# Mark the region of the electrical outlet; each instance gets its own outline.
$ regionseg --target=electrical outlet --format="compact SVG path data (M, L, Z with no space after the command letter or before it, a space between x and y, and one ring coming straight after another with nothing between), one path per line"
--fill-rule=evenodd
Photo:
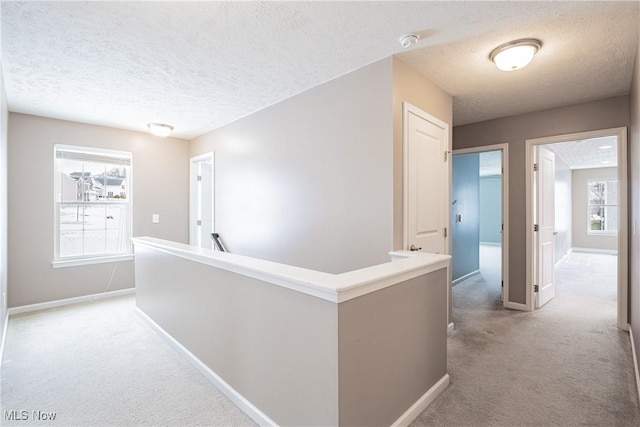
M153 214L152 217L152 223L157 224L160 222L159 214Z

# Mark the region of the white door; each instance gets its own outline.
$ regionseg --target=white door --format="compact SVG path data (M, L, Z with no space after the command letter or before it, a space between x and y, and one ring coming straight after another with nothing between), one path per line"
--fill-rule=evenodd
M447 124L405 102L404 107L404 212L404 249L436 253L448 253L447 229L448 225L449 171L448 164L449 132Z
M214 212L214 168L213 153L206 154L192 158L190 164L190 244L196 246L206 248L214 248L214 244L210 234L213 232Z
M536 308L540 308L555 296L554 277L555 258L554 254L555 208L555 153L538 146L535 162L537 170L534 171L535 179L535 220L534 224L535 254L536 265L534 283L537 287Z

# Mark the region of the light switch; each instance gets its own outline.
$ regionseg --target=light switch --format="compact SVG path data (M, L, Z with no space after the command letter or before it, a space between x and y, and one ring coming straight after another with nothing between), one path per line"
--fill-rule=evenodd
M152 217L152 223L157 224L160 222L159 219L159 214L153 214Z

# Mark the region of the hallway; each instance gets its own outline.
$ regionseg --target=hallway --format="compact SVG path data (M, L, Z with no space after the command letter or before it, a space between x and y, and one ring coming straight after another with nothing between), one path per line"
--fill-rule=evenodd
M557 289L556 297L540 310L529 313L503 309L501 304L499 281L484 279L492 275L477 275L453 287L453 319L456 329L450 334L448 367L452 385L411 425L490 426L520 425L555 426L567 425L630 426L640 425L640 417L629 334L616 328L616 255L572 253L556 268Z

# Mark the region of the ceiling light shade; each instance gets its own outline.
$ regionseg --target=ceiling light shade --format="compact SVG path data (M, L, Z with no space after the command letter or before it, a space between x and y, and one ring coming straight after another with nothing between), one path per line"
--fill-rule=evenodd
M414 34L410 34L404 36L399 39L401 46L406 49L414 45L418 42L420 38L418 35Z
M500 70L507 71L512 71L520 69L524 67L530 63L536 53L542 45L541 41L536 39L522 39L506 43L494 49L490 54L490 58Z
M165 137L169 135L172 130L174 129L173 126L167 124L155 123L150 123L146 125L150 130L153 135L161 137Z

